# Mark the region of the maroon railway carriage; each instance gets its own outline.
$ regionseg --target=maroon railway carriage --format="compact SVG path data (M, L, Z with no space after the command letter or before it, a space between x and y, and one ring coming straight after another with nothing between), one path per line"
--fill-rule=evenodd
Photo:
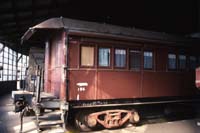
M133 105L156 103L174 102L178 101L185 100L185 96L195 96L199 93L195 86L195 67L199 64L198 60L200 56L196 48L197 44L194 40L170 35L163 33L153 32L104 24L95 23L62 18L52 18L41 23L29 29L22 38L22 41L35 45L42 44L45 46L45 63L44 86L44 91L52 94L64 101L72 108L87 110L88 107L90 111L83 111L79 112L76 119L81 122L84 126L91 127L95 127L97 123L102 125L107 128L119 127L128 121L134 123L139 121L139 117ZM106 107L114 107L112 110ZM92 112L90 108L96 108ZM77 123L78 126L83 127Z
M196 81L195 79L196 87L199 88L200 88L200 67L196 68Z

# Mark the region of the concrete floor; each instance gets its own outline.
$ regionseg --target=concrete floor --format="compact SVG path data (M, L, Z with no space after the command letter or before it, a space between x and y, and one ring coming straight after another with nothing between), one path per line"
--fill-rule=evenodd
M146 124L139 126L135 127L131 126L127 126L126 128L121 129L107 130L107 129L99 131L94 131L90 133L94 133L142 133L200 133L200 119L198 118L192 118L194 119L186 120L181 120L170 122L165 122L153 124ZM12 104L12 100L11 100L9 95L2 97L0 97L0 133L19 133L20 125L19 115L17 112L17 114L13 112L14 109ZM24 119L23 132L26 133L37 133L36 126L34 122L34 117L25 117ZM78 131L74 131L70 130L65 133L71 133L76 132ZM56 131L51 131L54 132Z
M169 122L154 124L148 124L136 127L127 127L123 129L111 130L106 130L94 132L92 133L200 133L200 122L198 127L198 124L197 126L198 120L196 119L192 119L194 120L185 120L179 121Z
M20 117L19 113L17 113L13 112L14 108L12 100L10 95L8 95L0 98L0 133L19 133L20 127ZM27 117L25 118L24 119L24 131L28 133L29 132L34 132L36 133L36 127L34 122L34 118L32 117Z

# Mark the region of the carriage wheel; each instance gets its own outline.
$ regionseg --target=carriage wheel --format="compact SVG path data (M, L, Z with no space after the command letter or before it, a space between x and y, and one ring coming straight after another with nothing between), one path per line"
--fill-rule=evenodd
M75 125L80 131L87 132L93 130L87 126L85 122L85 113L83 112L78 112L75 117Z

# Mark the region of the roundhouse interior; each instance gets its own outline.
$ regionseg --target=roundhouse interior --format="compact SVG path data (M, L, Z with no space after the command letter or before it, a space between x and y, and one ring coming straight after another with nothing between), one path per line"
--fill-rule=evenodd
M53 112L57 110L61 111L60 120L64 128L67 120L74 117L75 125L79 129L85 131L96 126L102 125L106 128L117 128L129 122L133 124L139 122L141 116L137 109L141 110L137 106L168 104L189 102L193 106L199 99L200 77L200 55L199 50L200 34L198 33L200 28L199 9L200 2L198 0L184 1L153 1L149 2L144 0L131 2L103 1L95 2L91 0L81 1L73 0L49 0L45 1L31 0L19 1L13 0L1 1L0 8L0 87L1 88L0 97L14 90L22 90L22 96L17 101L14 97L15 113L19 106L19 111L23 112L31 101L31 109L35 114L39 130L39 113L45 113L45 109L49 109ZM197 113L199 108L195 107ZM27 101L27 97L32 98Z

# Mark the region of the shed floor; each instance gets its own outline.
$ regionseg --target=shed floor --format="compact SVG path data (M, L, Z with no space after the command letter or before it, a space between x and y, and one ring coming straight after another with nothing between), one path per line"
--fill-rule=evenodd
M200 131L200 119L198 118L192 118L192 119L172 121L170 122L153 123L149 124L144 124L140 126L135 127L131 126L127 126L126 128L121 129L107 130L107 129L99 131L94 131L90 133L123 133L121 132L128 133L199 133ZM19 113L15 113L13 112L14 108L13 103L12 105L11 95L5 95L7 96L0 97L0 133L19 133L20 126ZM34 117L25 117L24 119L23 132L26 133L37 133L36 126L34 121ZM77 132L74 128L73 130L66 131L70 133ZM60 132L59 128L57 131L51 131L54 132ZM72 129L69 126L68 129Z

